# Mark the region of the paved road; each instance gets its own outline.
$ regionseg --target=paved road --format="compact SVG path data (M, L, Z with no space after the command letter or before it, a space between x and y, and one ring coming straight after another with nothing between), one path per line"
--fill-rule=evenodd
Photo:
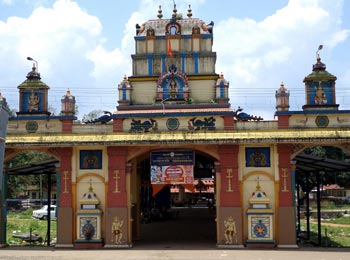
M34 249L23 249L17 250L13 248L0 249L0 259L3 260L114 260L118 259L123 260L207 260L292 260L346 260L350 259L350 250L341 249L341 251L337 250L314 249L310 250L301 249L289 250L249 250L245 249L227 250L212 249L208 250L195 249L191 250L141 249L142 248L113 250L109 249L95 250L64 250Z

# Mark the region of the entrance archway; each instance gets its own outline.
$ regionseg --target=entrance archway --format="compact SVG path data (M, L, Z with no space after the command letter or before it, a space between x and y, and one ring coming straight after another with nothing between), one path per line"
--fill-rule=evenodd
M202 244L216 246L216 227L215 218L216 214L215 201L215 182L214 159L200 152L195 151L195 158L193 168L193 189L179 184L170 184L166 185L158 192L155 195L151 183L151 166L149 153L139 157L137 165L137 194L133 195L139 196L137 201L132 208L132 220L138 220L132 227L133 241L135 245L149 245L147 244L169 247Z

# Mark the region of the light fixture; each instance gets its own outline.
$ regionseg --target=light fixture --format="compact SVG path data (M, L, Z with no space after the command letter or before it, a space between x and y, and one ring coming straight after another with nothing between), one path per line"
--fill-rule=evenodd
M38 69L38 62L34 59L30 57L27 57L27 60L34 61L36 64L36 68L37 72L39 72Z

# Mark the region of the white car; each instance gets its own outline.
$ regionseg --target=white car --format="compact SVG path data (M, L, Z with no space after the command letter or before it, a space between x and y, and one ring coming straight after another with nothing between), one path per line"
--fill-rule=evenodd
M40 209L36 210L33 211L32 216L34 218L46 220L48 217L48 207L49 206L45 205ZM50 215L51 219L56 219L56 209L57 209L56 205L51 205Z

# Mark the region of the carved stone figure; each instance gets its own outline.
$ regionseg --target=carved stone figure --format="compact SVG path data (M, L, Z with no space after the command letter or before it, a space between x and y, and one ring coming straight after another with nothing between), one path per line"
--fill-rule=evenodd
M115 216L112 225L112 242L116 244L121 244L122 242L122 238L123 234L122 229L123 224L123 220L120 220L118 216Z
M321 83L320 83L318 87L314 88L316 89L315 99L314 97L315 104L327 104L327 98L324 90Z
M39 111L39 105L40 99L37 93L36 93L32 90L31 94L28 99L28 112L35 112Z
M113 116L111 112L107 111L104 111L104 115L100 116L100 117L93 120L85 121L83 122L87 124L92 123L98 123L105 124L112 120Z
M150 129L154 130L152 131L157 131L158 129L158 125L157 121L151 118L150 119L143 122L140 121L142 120L138 120L132 119L131 125L130 132L149 132Z
M234 111L234 113L233 117L238 121L249 121L251 120L255 121L259 121L263 120L263 118L259 116L253 116L248 114L244 112L242 112L244 108L238 107L238 109Z
M225 234L225 243L228 244L233 244L233 238L235 238L235 241L237 245L237 240L236 225L234 220L232 216L230 216L225 220L224 221L225 231L224 236Z
M191 118L188 122L188 129L191 130L215 130L215 123L216 119L214 117L204 118L204 120L198 119L195 117L193 118Z

